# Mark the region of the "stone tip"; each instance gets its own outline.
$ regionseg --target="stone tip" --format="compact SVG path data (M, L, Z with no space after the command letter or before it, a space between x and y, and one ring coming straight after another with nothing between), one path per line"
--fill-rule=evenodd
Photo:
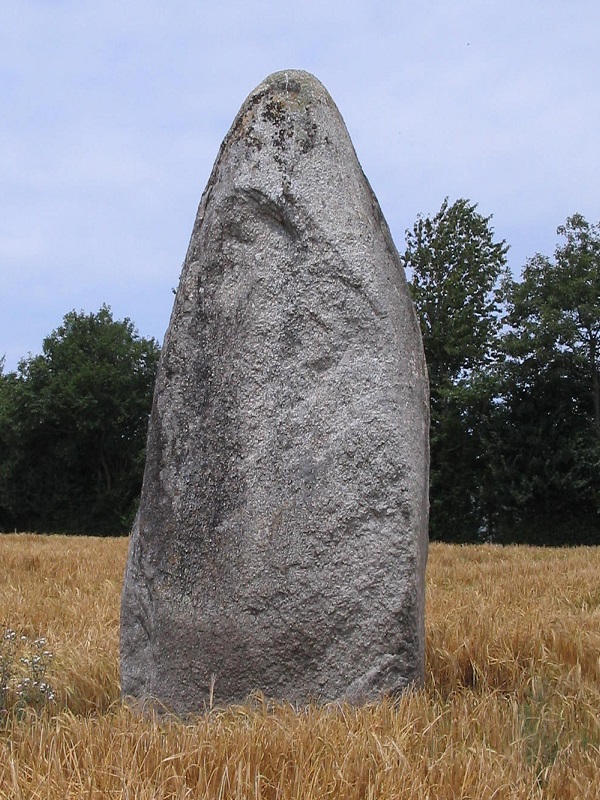
M267 76L262 82L271 85L284 86L295 83L314 82L322 86L320 81L312 74L307 71L299 69L287 69L274 72Z
M308 94L313 95L318 94L329 98L329 94L323 84L312 74L304 70L294 69L288 69L275 72L267 76L256 88L251 94L250 97L258 94L262 95L266 92L272 91L279 92L293 96L294 95Z

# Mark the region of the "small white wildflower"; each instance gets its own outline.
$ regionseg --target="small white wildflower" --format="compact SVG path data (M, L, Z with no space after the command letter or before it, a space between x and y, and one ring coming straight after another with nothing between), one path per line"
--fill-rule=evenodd
M13 641L16 637L16 633L14 630L10 629L6 629L5 633L4 634L4 640L9 641Z

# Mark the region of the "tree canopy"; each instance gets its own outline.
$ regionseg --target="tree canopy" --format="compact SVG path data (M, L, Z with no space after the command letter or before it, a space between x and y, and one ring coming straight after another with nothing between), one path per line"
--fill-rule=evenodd
M477 213L477 206L462 198L451 204L446 197L439 212L432 217L418 217L412 229L406 232L406 249L401 259L409 275L409 284L420 321L430 379L431 411L431 460L430 533L432 537L454 540L476 540L480 533L482 494L487 472L487 450L482 422L489 415L492 396L490 367L497 356L501 314L500 279L506 269L506 241L495 241L489 218Z
M65 315L62 324L44 340L42 354L22 359L16 372L0 374L0 528L52 532L103 534L121 534L128 530L134 514L142 479L146 432L160 347L155 340L140 337L130 319L114 320L109 307L103 305L97 313L71 312Z
M477 206L462 198L450 205L446 197L439 212L431 218L419 216L412 229L406 232L406 249L402 257L403 264L410 277L410 286L419 315L433 392L441 385L461 380L464 375L486 363L492 358L499 325L500 308L498 291L498 281L505 268L508 248L505 241L495 242L493 230L490 225L491 217L485 217L477 212Z
M567 241L557 245L553 259L538 253L528 260L520 283L507 277L504 286L506 304L503 383L498 410L504 436L498 443L498 462L510 466L503 478L506 510L499 510L500 534L504 537L559 543L600 541L600 409L599 386L600 310L600 226L590 224L579 214L573 214L556 232Z
M561 239L552 258L538 253L526 261L520 281L506 272L506 243L494 241L489 217L481 217L471 203L462 199L450 206L446 198L439 213L430 219L418 218L412 231L407 231L407 249L403 257L421 323L431 382L431 536L448 540L524 541L545 544L600 543L600 226L590 224L576 213L556 230Z

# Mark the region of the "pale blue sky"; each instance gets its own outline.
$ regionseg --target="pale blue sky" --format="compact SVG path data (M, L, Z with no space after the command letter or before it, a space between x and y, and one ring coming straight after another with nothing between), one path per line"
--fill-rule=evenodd
M509 262L515 274L535 251L553 254L557 226L577 210L593 222L600 220L600 3L596 0L303 0L294 3L230 0L214 3L165 0L0 0L0 355L6 354L6 368L14 369L20 356L40 352L43 339L70 309L96 311L104 301L118 318L131 317L142 335L163 339L197 207L222 139L245 97L268 73L285 68L305 68L322 80L341 110L364 169L378 197L400 251L418 213L436 213L446 195L478 202L481 213L492 214L496 236L510 243Z

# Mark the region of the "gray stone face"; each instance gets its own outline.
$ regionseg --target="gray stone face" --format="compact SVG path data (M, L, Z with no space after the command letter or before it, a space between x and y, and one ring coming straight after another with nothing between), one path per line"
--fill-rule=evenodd
M380 208L361 169L340 114L323 86L306 72L290 71L270 75L246 100L225 139L200 204L163 349L151 417L141 506L132 534L122 599L121 626L121 675L123 695L158 702L177 713L203 711L210 695L216 704L242 701L254 690L291 702L343 700L360 703L424 679L424 574L427 554L428 402L426 370L418 324L399 259Z

